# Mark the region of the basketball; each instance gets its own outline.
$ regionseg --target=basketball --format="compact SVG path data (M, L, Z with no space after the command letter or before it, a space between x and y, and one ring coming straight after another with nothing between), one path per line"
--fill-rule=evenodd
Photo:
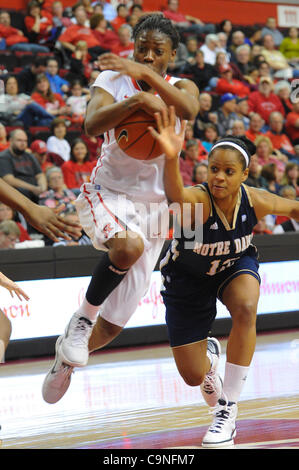
M162 152L156 139L153 138L148 130L148 126L156 127L156 122L154 117L141 110L131 115L115 127L115 137L119 147L129 156L135 159L142 160L150 160L158 157Z

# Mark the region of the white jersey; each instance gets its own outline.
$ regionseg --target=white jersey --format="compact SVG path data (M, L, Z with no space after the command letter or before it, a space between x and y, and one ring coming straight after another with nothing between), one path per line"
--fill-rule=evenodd
M91 176L91 183L95 185L101 185L113 191L125 194L136 201L159 202L165 200L165 195L163 182L164 154L152 160L139 160L131 158L122 151L115 140L114 128L104 133L104 141L102 145L101 154ZM99 87L104 89L113 96L116 102L122 101L142 91L135 80L128 76L121 76L113 80L118 73L113 71L104 71L99 74L92 87ZM171 85L182 79L174 77L166 76L165 78ZM177 130L179 130L179 119L177 125Z

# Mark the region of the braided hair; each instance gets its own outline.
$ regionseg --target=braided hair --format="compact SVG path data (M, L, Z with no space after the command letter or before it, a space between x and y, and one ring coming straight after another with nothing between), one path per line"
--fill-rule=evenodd
M133 38L135 42L139 35L144 31L159 31L169 37L171 41L172 45L172 50L177 49L179 44L180 38L179 34L177 30L169 19L165 18L162 13L155 13L151 14L147 14L142 16L136 24L133 29Z

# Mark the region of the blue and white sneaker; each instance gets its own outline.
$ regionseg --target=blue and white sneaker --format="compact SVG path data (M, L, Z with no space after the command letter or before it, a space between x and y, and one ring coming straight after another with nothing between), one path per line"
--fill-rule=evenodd
M234 444L234 438L236 435L236 423L235 423L238 411L237 404L233 402L227 402L223 399L220 399L217 404L212 413L214 415L214 419L212 424L209 428L204 437L202 442L202 446L206 448L232 447Z
M217 402L221 397L223 384L220 376L217 372L217 370L221 353L221 347L219 341L215 338L207 338L207 348L208 356L211 361L211 366L210 370L206 375L204 380L200 386L202 395L208 406L212 407L216 406Z

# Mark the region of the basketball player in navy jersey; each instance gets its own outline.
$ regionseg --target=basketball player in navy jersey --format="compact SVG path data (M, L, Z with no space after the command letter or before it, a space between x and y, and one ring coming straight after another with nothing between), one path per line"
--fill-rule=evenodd
M139 301L148 289L152 273L164 245L164 238L153 233L146 233L143 227L145 218L150 222L155 216L169 216L163 183L164 154L147 161L130 158L118 145L115 137L114 128L131 114L140 109L151 115L171 104L175 106L177 115L183 119L194 119L199 109L199 90L192 81L175 77L169 77L166 72L169 62L173 61L179 42L179 36L172 23L161 14L150 14L142 17L133 29L134 47L134 60L123 59L111 53L101 55L98 60L102 71L94 82L85 120L85 131L93 137L104 133L104 140L97 165L92 174L90 183L83 185L76 204L81 223L96 249L102 250L102 255L93 274L83 302L72 317L65 333L58 338L56 345L56 359L44 382L42 391L43 397L48 403L55 403L62 398L69 386L73 367L84 367L88 361L89 350L98 349L109 343L119 334L138 306ZM160 205L156 215L149 210L151 202ZM143 206L146 212L145 217L136 210L136 203ZM119 207L119 195L125 196L122 201Z
M202 203L202 240L194 240L191 248L187 247L183 230L172 242L165 257L161 262L161 271L163 279L162 295L166 308L166 318L171 346L178 370L186 383L193 386L202 384L205 377L211 366L207 358L208 335L216 314L216 298L226 306L232 318L232 326L227 345L225 374L221 396L214 410L214 420L203 439L202 445L206 447L219 447L233 445L236 432L237 403L245 382L255 348L256 338L256 319L260 281L256 248L251 243L253 226L267 214L282 215L299 220L299 202L286 199L265 191L243 185L247 178L250 157L255 151L254 145L245 138L224 137L216 142L209 153L208 182L201 185L185 188L179 170L178 156L183 140L183 133L175 134L175 111L171 106L169 114L164 110L157 116L158 132L151 128L152 135L157 138L166 156L164 176L165 191L169 201L178 203L183 210L185 204L192 205L191 224L195 225L194 210L197 203ZM181 223L184 227L184 210Z

